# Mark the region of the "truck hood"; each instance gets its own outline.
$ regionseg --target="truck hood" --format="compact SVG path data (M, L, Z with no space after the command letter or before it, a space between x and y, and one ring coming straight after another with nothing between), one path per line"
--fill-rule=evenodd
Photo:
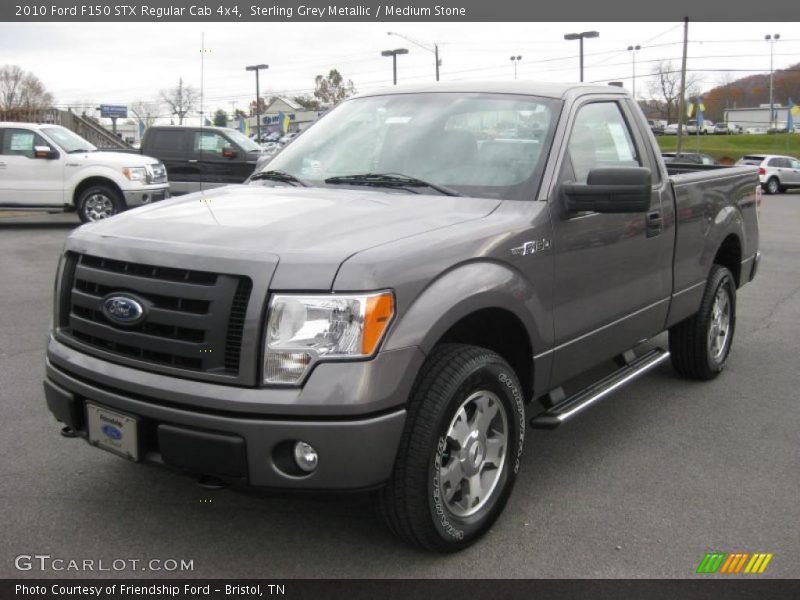
M150 164L160 163L158 159L151 157L133 153L106 151L97 151L92 152L69 154L67 162L80 162L84 164L100 164L108 166L117 166L121 168L143 166Z
M159 246L165 243L194 246L197 254L215 256L217 249L254 257L267 254L280 257L271 287L275 289L330 289L339 265L350 256L366 249L489 215L499 204L499 200L363 190L348 188L310 188L252 185L219 187L204 193L192 194L132 210L108 220L83 226L77 233L82 237L118 238L146 247L149 240Z

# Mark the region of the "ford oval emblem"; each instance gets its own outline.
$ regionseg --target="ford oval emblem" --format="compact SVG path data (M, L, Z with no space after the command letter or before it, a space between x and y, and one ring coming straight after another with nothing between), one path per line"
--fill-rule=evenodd
M130 296L119 294L108 296L103 302L102 309L105 316L112 322L122 325L133 325L142 321L145 315L145 308L142 302Z
M116 427L112 425L107 424L102 427L103 433L109 438L116 441L120 440L123 436L122 431Z

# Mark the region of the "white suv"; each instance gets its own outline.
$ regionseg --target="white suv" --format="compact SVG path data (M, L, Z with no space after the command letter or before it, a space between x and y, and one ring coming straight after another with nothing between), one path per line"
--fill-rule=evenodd
M800 161L794 157L781 155L748 155L741 158L736 164L759 166L759 179L763 188L769 194L774 194L785 191L790 188L800 188Z
M134 153L100 151L90 143L68 129L57 125L4 122L0 124L0 209L63 211L77 210L79 218L84 222L100 220L114 215L127 208L166 198L169 194L166 169L157 159Z

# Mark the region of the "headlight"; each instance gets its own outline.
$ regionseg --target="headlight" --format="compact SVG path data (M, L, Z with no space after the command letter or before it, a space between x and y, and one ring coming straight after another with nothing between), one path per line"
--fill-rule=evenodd
M266 334L264 368L264 383L296 384L314 363L323 359L340 359L366 357L372 356L394 314L393 296L389 291L369 294L317 295L274 295L271 300Z
M123 167L123 173L129 180L134 181L147 181L148 175L148 170L144 167Z

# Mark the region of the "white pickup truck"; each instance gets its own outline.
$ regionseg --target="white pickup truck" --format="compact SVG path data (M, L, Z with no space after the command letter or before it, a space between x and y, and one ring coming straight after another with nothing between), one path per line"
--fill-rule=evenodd
M63 211L76 211L82 222L96 221L112 216L128 208L167 198L169 194L166 169L157 159L141 155L102 151L71 131L59 125L4 122L0 124L0 209Z

